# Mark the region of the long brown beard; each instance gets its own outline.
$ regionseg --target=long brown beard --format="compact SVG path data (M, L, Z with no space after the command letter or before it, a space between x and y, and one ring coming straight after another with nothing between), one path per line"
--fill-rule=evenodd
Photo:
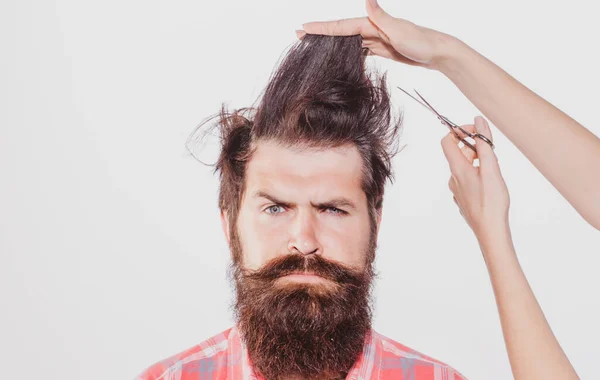
M325 259L318 255L288 254L272 260L255 272L244 270L239 263L241 257L241 246L237 233L233 231L231 246L235 259L229 270L235 281L236 297L234 310L238 328L247 348L250 359L255 370L268 380L293 378L306 379L343 379L361 354L365 339L371 328L372 309L371 294L374 275L371 259L362 272L357 272L342 265ZM316 284L276 281L289 273L307 271L329 280ZM372 238L367 251L367 258L374 256L375 243Z

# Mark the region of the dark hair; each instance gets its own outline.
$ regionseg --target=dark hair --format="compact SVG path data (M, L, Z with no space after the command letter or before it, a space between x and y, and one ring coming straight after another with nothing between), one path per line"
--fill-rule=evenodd
M391 159L397 152L397 144L402 122L402 114L392 123L390 111L390 100L385 81L386 75L368 75L365 66L366 53L362 50L362 36L327 36L307 34L289 50L282 62L272 75L258 106L254 108L243 108L229 113L223 105L220 113L203 122L198 128L211 119L217 117L221 144L221 151L214 170L220 174L219 206L222 211L228 211L231 225L235 225L245 185L245 168L258 141L274 140L283 146L296 147L335 147L346 144L354 144L358 149L363 160L363 188L368 202L372 231L375 227L374 221L382 205L385 184L387 180L393 181Z

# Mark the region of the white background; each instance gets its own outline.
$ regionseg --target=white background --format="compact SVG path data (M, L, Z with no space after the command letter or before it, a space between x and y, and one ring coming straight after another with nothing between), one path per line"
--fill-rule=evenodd
M248 1L137 1L131 0L73 1L4 0L0 6L0 358L3 379L129 379L154 362L183 350L231 326L231 289L225 275L230 256L217 219L217 177L185 151L185 140L200 121L218 111L222 101L235 109L253 104L284 51L296 40L294 31L304 22L365 15L364 3L358 0ZM493 294L477 242L456 208L446 184L450 174L439 141L448 131L427 111L398 90L393 90L394 105L405 112L404 150L395 158L396 183L388 187L378 249L375 330L451 365L471 379L507 379L511 377ZM395 16L457 36L599 136L598 112L598 40L600 29L592 3L580 0L566 2L528 1L382 1L382 6ZM501 167L511 194L511 226L520 261L554 331L582 379L597 378L600 307L600 234L585 222L504 136L492 125ZM479 111L440 73L370 57L371 64L388 71L390 87L416 88L447 117L460 124L472 123Z

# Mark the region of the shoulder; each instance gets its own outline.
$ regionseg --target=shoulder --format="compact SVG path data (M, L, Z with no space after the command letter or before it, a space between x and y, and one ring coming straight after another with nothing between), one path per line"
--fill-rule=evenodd
M139 380L187 380L186 374L197 374L204 369L226 369L227 365L228 355L229 336L232 329L230 328L196 345L153 364L147 368L134 379Z
M466 380L466 377L446 363L434 358L372 330L373 340L377 348L379 358L377 360L380 364L380 370L386 375L385 378L397 371L402 373L402 377L409 373L413 374L411 378L419 379L446 380Z

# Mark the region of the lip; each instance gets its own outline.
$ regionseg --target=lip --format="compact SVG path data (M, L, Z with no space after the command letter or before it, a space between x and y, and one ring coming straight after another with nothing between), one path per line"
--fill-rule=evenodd
M306 282L313 283L320 282L326 280L324 277L311 273L303 273L299 272L297 273L293 273L280 277L288 280Z

